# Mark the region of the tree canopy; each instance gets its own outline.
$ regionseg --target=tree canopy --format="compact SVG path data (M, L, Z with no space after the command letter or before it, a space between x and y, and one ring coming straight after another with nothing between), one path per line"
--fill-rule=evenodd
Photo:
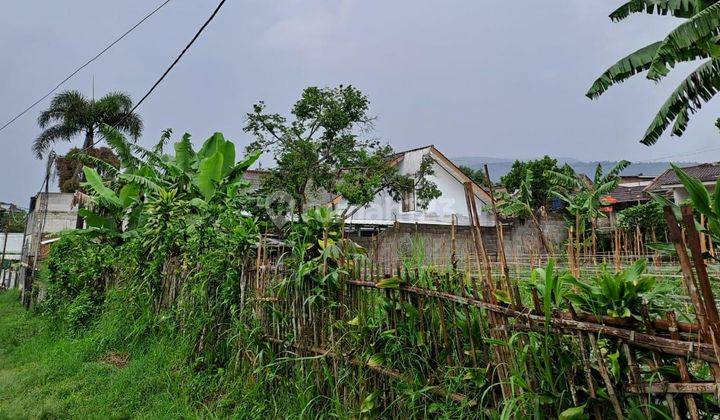
M553 183L548 173L552 171L563 173L570 176L574 176L574 172L572 168L567 165L559 168L557 160L546 155L542 158L523 162L523 161L516 160L507 174L501 178L501 183L507 190L510 193L520 190L524 182L528 182L528 171L532 173L529 179L530 184L527 187L531 194L528 204L535 209L545 205L550 195Z
M133 107L133 102L129 95L122 92L111 92L99 99L88 99L78 91L71 90L62 92L53 97L50 106L39 115L38 124L43 130L33 143L33 150L38 158L42 158L55 142L62 141L70 141L78 135L84 135L83 149L87 149L93 146L95 135L104 124L112 126L117 130L136 139L141 135L143 127L142 120L139 115L131 111Z
M480 186L485 187L489 187L491 184L490 180L487 178L483 169L474 169L468 166L460 165L458 168L475 183Z
M351 86L340 86L332 88L309 87L303 91L300 98L290 110L291 119L276 113L268 113L263 102L254 105L252 112L247 114L247 124L244 130L254 135L255 139L248 149L272 153L276 164L263 178L263 189L267 192L280 191L288 194L295 202L295 212L299 217L310 200L320 195L341 196L348 200L350 205L362 205L368 203L381 191L388 190L395 200L399 200L403 193L414 192L419 207L426 207L430 200L439 196L440 192L435 185L427 180L427 176L432 174L432 165L425 160L416 173L409 175L400 174L395 164L398 158L391 147L370 136L373 118L369 114L369 100L362 92Z

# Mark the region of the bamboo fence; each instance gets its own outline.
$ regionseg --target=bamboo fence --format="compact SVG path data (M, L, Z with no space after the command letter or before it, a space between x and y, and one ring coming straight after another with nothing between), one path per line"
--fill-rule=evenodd
M356 405L372 390L380 390L386 407L396 396L395 383L412 383L422 387L432 396L471 406L497 407L504 400L518 397L524 389L514 385L511 376L520 375L530 390L537 386L538 365L532 358L519 357L516 350L526 345L530 334L551 334L556 342L575 354L577 359L564 374L574 405L590 400L606 402L618 418L624 418L624 403L628 397L664 405L674 419L708 417L707 396L717 410L720 393L720 320L703 254L703 238L696 230L691 207L684 207L680 221L666 208L669 237L676 249L681 281L693 310L680 316L691 322L680 322L674 311L652 319L644 306L642 320L592 315L577 310L566 300L565 311L546 312L536 289L531 289L531 304L525 305L516 277L512 275L504 256L493 264L485 250L474 200L467 199L473 225L474 261L465 261L464 269L459 269L453 232L450 269L444 271L388 264L378 258L346 261L335 289L309 280L290 282L288 268L267 253L261 242L247 292L255 320L260 326L264 340L278 352L297 355L319 370L319 359L325 360L332 371L334 391ZM623 381L612 378L603 343L610 343L623 354ZM487 383L499 384L489 390L472 383L450 380L455 372L472 372L480 370L487 375ZM383 331L388 333L397 349L389 352L391 361L372 356L383 350ZM340 390L340 366L353 372L352 380ZM705 379L696 377L693 372L703 365L711 372ZM664 366L678 370L680 378L665 374ZM317 388L330 391L318 373ZM601 417L597 403L591 413L596 419ZM407 360L410 353L417 359Z

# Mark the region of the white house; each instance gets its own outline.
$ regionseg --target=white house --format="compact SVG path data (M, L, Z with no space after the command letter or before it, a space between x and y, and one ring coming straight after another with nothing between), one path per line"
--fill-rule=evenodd
M417 173L424 156L432 157L434 174L427 178L435 183L441 192L441 196L431 201L426 209L420 208L414 194L408 194L399 202L394 200L387 191L379 192L373 201L359 208L352 207L346 211L348 224L354 226L387 226L396 224L451 225L453 215L455 215L457 224L461 226L470 226L464 183L470 182L474 193L475 204L478 211L480 226L490 227L495 225L494 218L486 208L490 201L489 193L473 182L451 161L433 146L427 146L398 153L393 161L403 175L411 175ZM346 199L337 196L330 204L339 211L344 211L349 207Z

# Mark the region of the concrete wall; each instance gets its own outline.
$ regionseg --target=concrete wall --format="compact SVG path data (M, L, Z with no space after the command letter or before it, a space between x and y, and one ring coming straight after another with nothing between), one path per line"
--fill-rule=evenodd
M27 255L33 256L37 245L36 241L45 236L64 231L74 229L76 225L77 213L77 207L72 207L73 193L49 193L47 197L45 193L41 193L36 196L33 210L31 212L28 217L28 227L26 245ZM44 211L44 206L47 199L47 212L45 218L44 226L42 226Z
M404 224L399 223L388 228L379 230L372 237L366 232L362 236L356 231L348 233L350 238L364 247L372 258L377 256L379 261L393 267L407 258L421 258L421 265L443 265L450 264L452 249L451 226L438 225ZM503 226L504 247L507 258L510 263L515 259L522 261L530 254L544 254L537 231L529 221L517 221ZM474 266L475 250L470 229L465 226L458 226L456 232L456 254L460 267L464 267L469 260ZM567 232L563 219L558 216L551 216L541 220L541 226L546 237L558 251L567 237ZM497 261L497 236L495 227L481 227L483 242L492 260Z

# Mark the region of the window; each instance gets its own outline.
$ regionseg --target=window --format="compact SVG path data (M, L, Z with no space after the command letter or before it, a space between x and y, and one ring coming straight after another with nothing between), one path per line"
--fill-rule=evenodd
M416 200L415 191L414 189L411 191L403 193L402 200L402 212L411 212L416 210Z

